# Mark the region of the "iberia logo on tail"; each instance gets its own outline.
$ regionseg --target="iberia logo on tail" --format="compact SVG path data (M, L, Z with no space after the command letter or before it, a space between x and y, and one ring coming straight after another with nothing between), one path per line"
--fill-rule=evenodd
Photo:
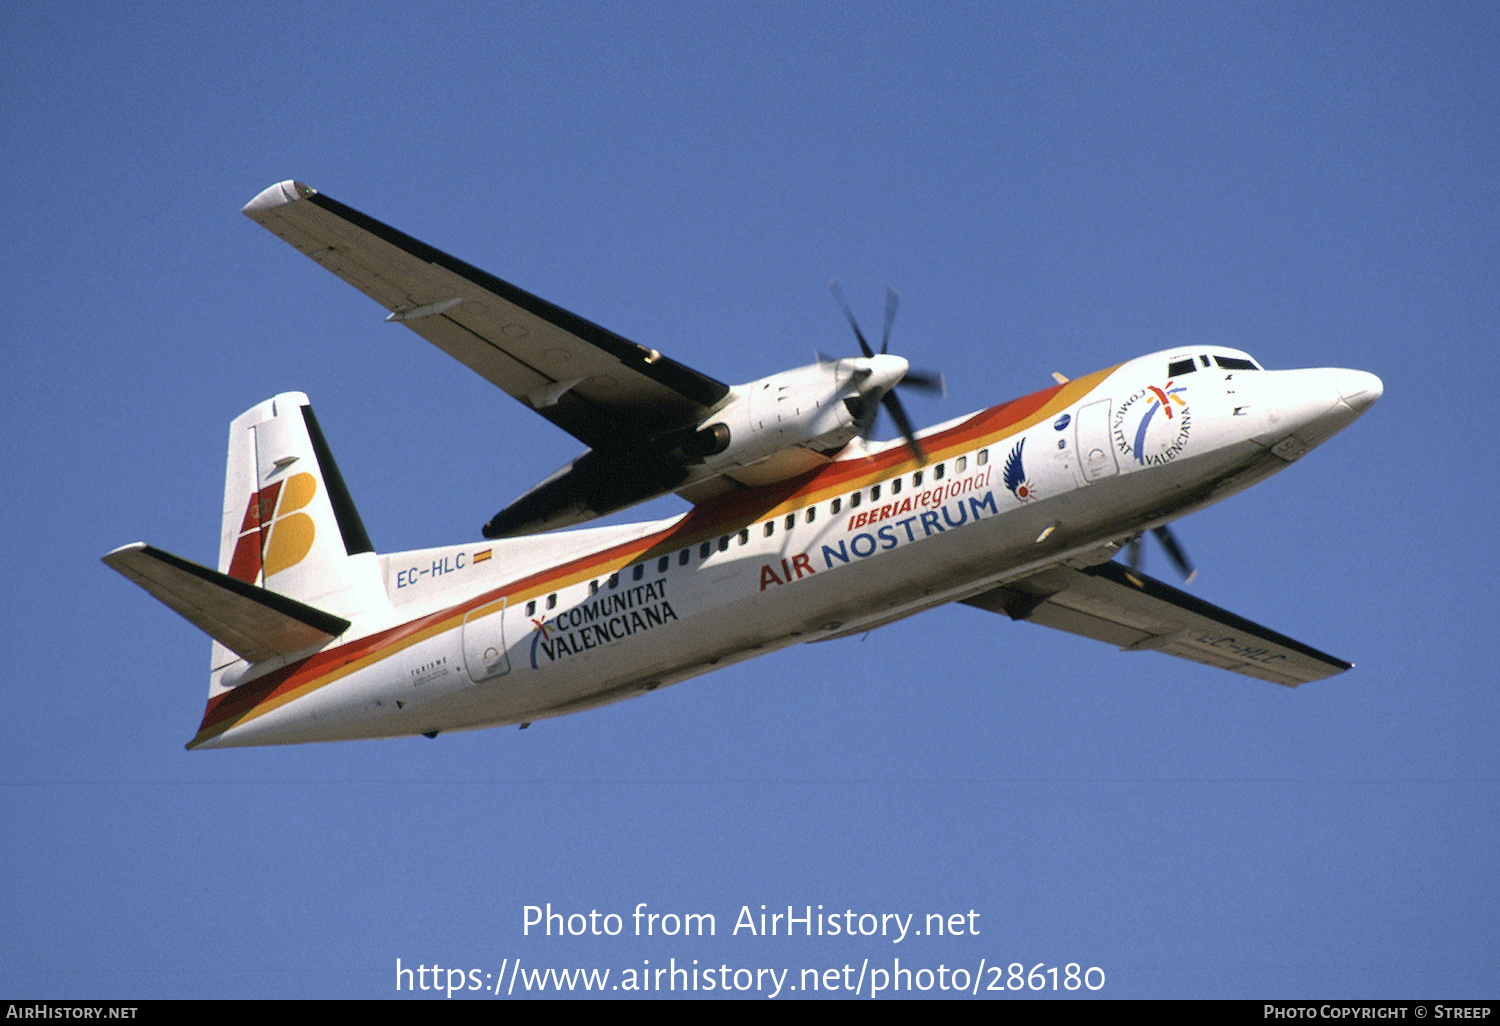
M262 575L269 577L300 562L311 549L316 533L314 520L301 510L311 502L317 491L317 479L310 473L299 473L284 481L272 483L250 497L229 571L230 576L252 584Z

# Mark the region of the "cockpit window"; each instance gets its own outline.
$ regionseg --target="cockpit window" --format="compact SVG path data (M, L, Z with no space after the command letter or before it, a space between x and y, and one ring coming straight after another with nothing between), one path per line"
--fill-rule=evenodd
M1250 359L1215 355L1214 359L1219 368L1230 370L1257 370L1261 369Z
M1168 377L1175 378L1187 373L1193 372L1195 368L1194 360L1191 357L1186 359L1175 361L1169 364Z

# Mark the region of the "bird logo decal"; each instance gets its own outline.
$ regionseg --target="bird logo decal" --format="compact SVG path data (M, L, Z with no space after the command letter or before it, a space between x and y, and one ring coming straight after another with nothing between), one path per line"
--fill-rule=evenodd
M1035 491L1026 476L1023 464L1023 451L1025 443L1024 437L1013 448L1006 460L1003 472L1003 482L1018 500L1025 502L1035 498Z

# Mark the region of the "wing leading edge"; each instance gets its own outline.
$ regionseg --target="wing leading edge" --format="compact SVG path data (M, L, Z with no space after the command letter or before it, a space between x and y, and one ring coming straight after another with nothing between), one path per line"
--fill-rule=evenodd
M1289 687L1332 676L1351 668L1352 664L1319 651L1115 562L1080 569L1058 566L963 601L968 605L1113 644L1126 651L1154 650Z

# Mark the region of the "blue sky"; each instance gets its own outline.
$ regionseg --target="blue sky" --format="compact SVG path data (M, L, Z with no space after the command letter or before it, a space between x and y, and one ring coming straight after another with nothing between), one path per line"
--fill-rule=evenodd
M391 997L402 966L637 969L669 963L781 969L869 967L1099 966L1110 997L1494 997L1500 972L1493 507L1497 300L1500 17L1490 5L588 4L526 8L338 5L18 5L2 16L4 239L8 584L3 593L7 737L0 756L0 991L24 997ZM1380 374L1386 395L1362 420L1273 480L1176 525L1201 570L1193 593L1358 664L1350 674L1292 691L951 606L849 641L799 647L602 710L512 730L384 742L186 753L206 696L207 640L97 561L135 539L213 563L228 421L277 391L307 391L378 549L392 551L470 540L499 507L576 454L578 446L237 212L261 188L290 176L722 381L743 381L854 347L825 283L837 275L867 327L877 327L887 281L903 294L894 350L947 373L948 397L908 401L914 420L929 424L1185 340L1237 345L1272 367L1349 366ZM732 935L740 908L978 915L978 935L906 939ZM716 915L714 938L523 936L525 905L572 912L692 912Z

